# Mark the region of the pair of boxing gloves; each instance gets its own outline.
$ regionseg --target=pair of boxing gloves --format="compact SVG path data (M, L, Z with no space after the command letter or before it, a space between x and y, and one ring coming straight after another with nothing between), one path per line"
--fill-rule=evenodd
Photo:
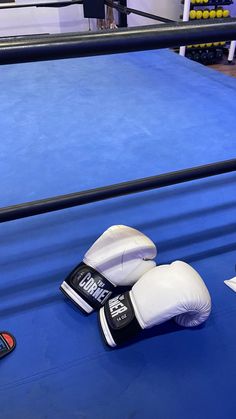
M106 230L95 242L85 255L82 262L73 270L61 285L60 289L68 297L84 312L90 313L94 310L99 310L99 320L103 336L107 344L112 347L121 345L138 334L141 330L158 325L172 318L181 326L190 327L197 326L207 320L211 310L211 297L204 282L198 273L187 263L180 261L176 261L170 264L156 266L154 259L156 255L156 246L147 236L135 229L121 225L115 225ZM118 286L132 286L131 290L111 298Z

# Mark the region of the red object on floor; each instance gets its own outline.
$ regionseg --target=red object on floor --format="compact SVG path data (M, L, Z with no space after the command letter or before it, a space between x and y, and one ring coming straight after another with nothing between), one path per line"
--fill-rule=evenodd
M13 351L16 345L16 341L14 337L10 333L6 332L0 332L0 358L7 355L8 354Z

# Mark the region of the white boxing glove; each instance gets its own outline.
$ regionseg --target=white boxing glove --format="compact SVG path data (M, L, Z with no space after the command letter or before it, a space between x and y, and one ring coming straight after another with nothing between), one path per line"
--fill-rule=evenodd
M112 294L116 286L131 286L146 272L156 266L154 259L156 256L156 246L149 238L139 231L130 227L122 225L116 225L109 228L100 236L86 253L82 261L68 276L61 285L60 290L67 296L84 312L89 313L95 309L99 309Z
M102 331L105 340L108 345L112 347L125 343L128 339L132 338L143 329L150 328L160 324L172 318L181 326L190 327L197 326L207 320L211 310L211 298L206 286L199 274L187 263L181 261L177 261L167 265L161 265L144 274L138 282L136 282L131 291L119 295L106 302L105 306L100 309L99 318Z

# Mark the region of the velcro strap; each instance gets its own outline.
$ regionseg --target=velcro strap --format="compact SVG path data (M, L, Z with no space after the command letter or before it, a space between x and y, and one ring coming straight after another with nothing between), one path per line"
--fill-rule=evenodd
M126 292L115 297L106 302L104 309L106 319L113 339L117 345L121 345L132 338L136 336L142 329L137 320L135 314L132 303L130 297L130 293Z
M99 273L94 269L84 263L80 263L69 275L65 280L72 289L78 294L91 306L95 309L99 310L103 306L106 301L112 294L115 288L103 275Z

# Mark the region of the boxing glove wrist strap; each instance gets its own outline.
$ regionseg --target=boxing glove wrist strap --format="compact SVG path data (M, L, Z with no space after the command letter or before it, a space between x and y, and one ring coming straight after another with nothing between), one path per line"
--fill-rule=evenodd
M112 294L115 288L104 276L91 267L87 265L82 262L68 275L64 282L78 295L80 296L85 303L93 309L99 309L103 306L105 302ZM81 304L77 303L81 307L79 308L83 308ZM74 302L77 302L72 298ZM88 312L87 310L84 311Z
M137 320L135 314L132 303L130 297L130 293L126 292L115 297L106 302L104 308L105 318L107 322L111 335L114 341L118 345L122 345L128 340L136 336L142 329Z

